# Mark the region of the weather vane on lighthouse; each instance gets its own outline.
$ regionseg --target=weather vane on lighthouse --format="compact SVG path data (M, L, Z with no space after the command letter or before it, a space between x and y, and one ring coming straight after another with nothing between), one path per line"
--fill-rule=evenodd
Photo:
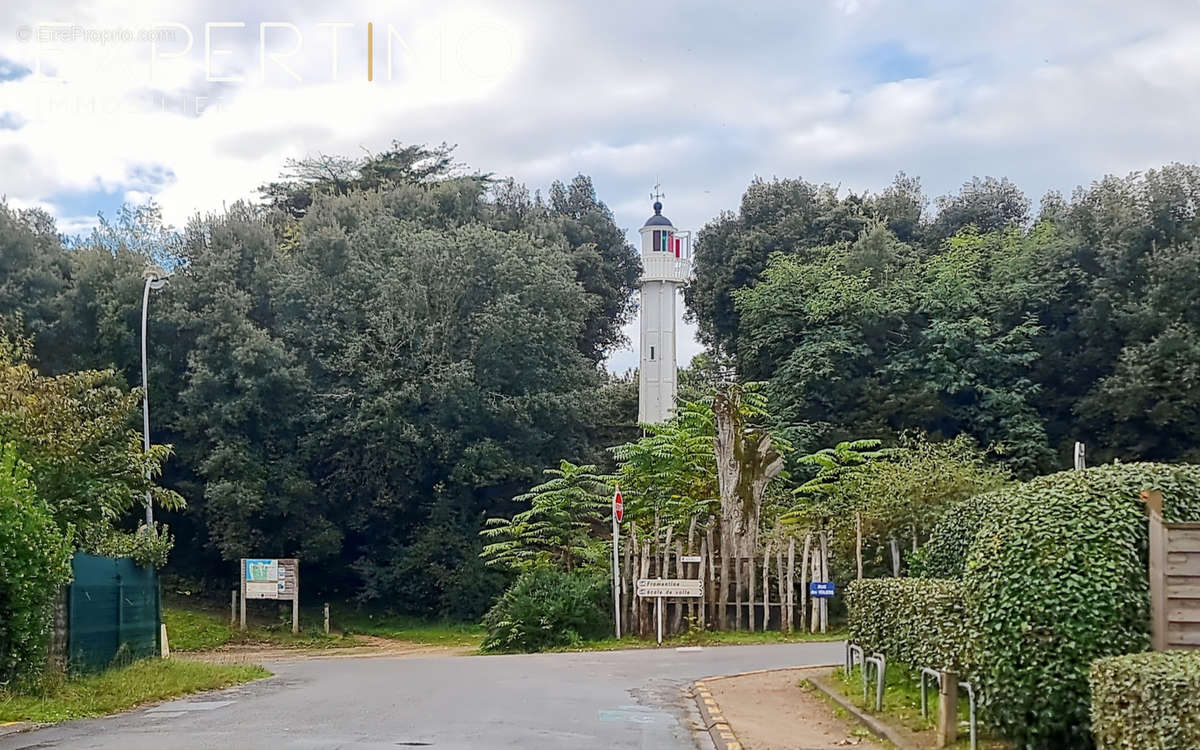
M678 292L691 276L690 232L677 229L663 214L661 183L656 181L650 196L654 213L640 229L642 252L642 274L639 281L640 301L639 422L653 424L667 422L674 408L677 391L676 333Z

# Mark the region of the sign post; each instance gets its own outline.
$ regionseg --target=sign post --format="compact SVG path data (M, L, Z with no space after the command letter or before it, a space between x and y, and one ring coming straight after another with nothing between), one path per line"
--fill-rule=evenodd
M614 607L614 615L615 633L618 640L621 636L621 603L619 565L619 525L623 517L623 499L618 486L615 492L613 500L612 531L612 572Z
M246 630L246 599L272 599L292 600L292 633L298 633L299 598L299 582L298 559L279 559L241 558L240 591L241 595L240 610L240 630Z
M663 616L662 598L703 598L703 581L699 579L638 579L636 583L636 595L641 598L652 597L656 599L657 641L660 646L662 642Z

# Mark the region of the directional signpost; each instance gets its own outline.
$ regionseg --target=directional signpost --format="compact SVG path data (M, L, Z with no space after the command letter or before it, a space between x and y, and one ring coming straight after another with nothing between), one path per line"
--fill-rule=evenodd
M660 646L662 642L663 618L662 598L698 598L703 597L703 581L698 579L637 579L636 584L636 595L640 598L655 598L656 602L657 636L657 641Z

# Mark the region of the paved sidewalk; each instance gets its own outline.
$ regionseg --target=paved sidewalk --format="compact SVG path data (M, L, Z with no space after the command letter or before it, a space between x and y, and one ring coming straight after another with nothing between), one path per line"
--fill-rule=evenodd
M830 674L829 668L779 670L722 678L711 678L704 681L744 750L843 750L848 747L863 750L883 750L884 746L880 744L858 723L837 717L832 706L815 691L799 686L808 674Z

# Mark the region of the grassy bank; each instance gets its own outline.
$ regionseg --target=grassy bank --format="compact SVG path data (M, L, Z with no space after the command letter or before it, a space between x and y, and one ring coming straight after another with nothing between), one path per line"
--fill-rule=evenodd
M300 620L303 629L297 634L291 633L289 621L270 622L249 619L247 632L230 627L228 612L195 606L192 602L175 600L163 609L171 649L179 651L204 651L237 644L257 644L299 648L329 648L359 645L358 634L420 645L478 648L484 633L482 626L473 623L435 622L409 617L359 611L349 606L334 606L331 611L331 634L323 633L323 613L320 609L302 610Z
M307 619L302 614L301 622L305 627L298 633L292 633L289 622L268 623L248 623L248 629L244 631L230 627L227 613L216 614L210 611L165 607L163 613L163 620L167 627L169 644L173 651L195 651L215 649L228 644L258 644L297 648L331 648L356 645L356 640L339 633L325 634L316 619Z
M443 621L435 622L402 616L359 612L354 610L344 613L339 613L333 618L338 627L347 633L367 635L423 645L454 647L478 648L486 631L481 624Z
M928 718L922 716L921 707L919 673L895 663L888 663L885 673L885 686L882 712L874 712L875 683L873 670L870 674L867 701L863 697L861 668L856 667L848 676L841 667L834 671L833 682L852 703L896 725L914 732L927 733L931 739L936 722L938 706L938 687L931 680L927 681ZM969 710L965 691L960 691L959 716L959 739L954 748L969 748L968 718ZM979 747L985 750L1011 750L1012 745L990 736L981 725L979 731Z
M15 694L0 690L0 721L25 721L43 723L106 715L130 709L140 704L168 699L199 691L218 689L268 676L269 672L259 666L222 666L202 663L155 659L146 659L127 666L73 679L49 679L33 694Z

